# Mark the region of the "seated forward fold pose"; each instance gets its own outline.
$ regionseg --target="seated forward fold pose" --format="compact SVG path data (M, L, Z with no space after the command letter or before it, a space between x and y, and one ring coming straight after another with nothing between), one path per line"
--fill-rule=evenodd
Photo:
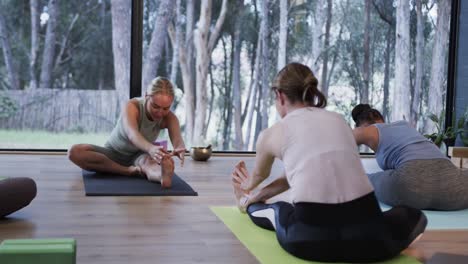
M284 67L277 75L272 89L276 97L276 108L282 119L271 127L261 132L256 145L256 162L253 170L250 174L242 161L237 164L232 174L232 182L238 206L242 211L246 211L253 222L261 228L275 230L278 241L284 250L297 257L308 260L331 262L373 262L392 258L408 247L424 230L427 222L426 218L420 210L403 207L397 207L385 212L381 211L370 183L363 169L351 129L341 115L323 109L326 105L326 100L323 95L317 88L318 81L308 67L297 63L291 63ZM284 167L284 173L260 190L256 187L269 176L275 158L282 160ZM282 202L266 204L266 200L289 189L292 203Z
M83 169L125 175L145 175L149 180L160 182L163 187L170 187L174 169L174 162L171 156L177 156L183 163L184 159L185 146L182 138L178 119L170 110L174 97L174 89L172 84L167 78L157 77L152 82L148 88L145 96L141 98L134 98L129 100L124 108L116 126L112 132L104 147L88 144L81 144L73 145L69 151L69 159ZM174 148L173 152L169 153L161 146L152 144L157 138L161 129L168 129L170 139Z
M353 131L357 144L364 144L368 146L374 151L378 164L383 171L368 175L373 186L378 200L393 206L404 205L421 209L446 210L455 210L468 208L468 170L459 169L428 139L423 136L405 121L399 121L391 123L384 123L384 119L380 112L366 104L359 104L352 111L352 116L357 126Z

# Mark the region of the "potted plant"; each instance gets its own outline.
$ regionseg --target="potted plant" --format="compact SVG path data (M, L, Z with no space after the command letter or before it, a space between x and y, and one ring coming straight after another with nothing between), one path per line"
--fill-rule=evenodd
M444 130L444 123L445 111L442 111L439 116L432 114L429 115L429 119L435 123L436 128L436 132L429 134L423 135L429 139L440 148L443 141L447 148L449 146L453 146L458 135L460 135L465 144L466 139L468 142L468 138L465 139L463 133L467 132L464 128L466 121L466 114L461 117L457 122L455 127L453 126L449 126Z

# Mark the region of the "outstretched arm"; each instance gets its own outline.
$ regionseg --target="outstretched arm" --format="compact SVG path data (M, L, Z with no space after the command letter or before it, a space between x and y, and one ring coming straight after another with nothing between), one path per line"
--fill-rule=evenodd
M186 150L183 138L182 138L179 121L177 117L171 112L170 112L167 117L167 125L170 139L174 149L174 153L173 154L177 156L183 163L184 157L184 155Z
M289 189L290 187L287 180L286 176L284 172L280 177L276 179L265 187L254 193L249 192L242 189L241 186L248 182L250 177L248 172L243 161L240 161L235 167L235 169L232 174L232 183L234 191L236 198L237 205L241 212L245 212L249 204L260 202L264 202L273 197Z
M275 157L281 158L281 145L282 131L280 126L274 126L265 130L259 135L256 146L257 151L256 156L255 166L252 174L249 174L243 161L241 161L236 165L232 174L232 184L238 207L241 212L245 212L247 206L251 203L265 200L288 189L289 186L285 177L284 174L254 195L250 193L255 188L270 175L273 162Z
M283 171L283 174L268 185L261 189L260 189L258 193L254 194L251 195L248 200L247 205L258 202L264 202L273 197L279 194L284 192L290 188L289 184L286 177L285 173Z
M253 171L251 177L248 177L246 181L242 183L241 188L247 192L249 192L254 189L269 176L271 171L272 165L274 161L275 155L272 147L277 143L272 137L273 131L270 127L270 129L265 130L259 135L256 146L257 151L256 156L255 166Z

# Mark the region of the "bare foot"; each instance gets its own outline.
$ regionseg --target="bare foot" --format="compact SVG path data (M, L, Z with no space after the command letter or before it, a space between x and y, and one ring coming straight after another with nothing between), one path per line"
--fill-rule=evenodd
M232 184L235 196L237 206L241 212L245 213L248 205L249 198L241 188L239 184L233 182Z
M170 188L172 184L172 177L174 173L174 163L173 159L169 156L164 156L161 162L161 186L164 188Z

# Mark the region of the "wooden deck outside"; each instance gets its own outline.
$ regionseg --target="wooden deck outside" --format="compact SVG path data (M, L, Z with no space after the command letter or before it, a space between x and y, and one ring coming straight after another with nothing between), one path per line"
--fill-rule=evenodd
M23 176L34 178L38 187L38 194L35 200L27 207L11 215L8 219L0 221L0 240L18 238L72 237L77 239L78 245L77 263L115 264L134 263L142 264L149 263L258 263L254 256L245 248L216 216L210 211L209 206L218 205L235 205L230 184L230 174L233 166L241 157L213 157L207 162L194 162L188 156L184 168L177 165L176 172L190 184L200 195L195 197L85 197L80 169L67 160L66 155L31 155L1 154L0 159L0 176L16 177ZM427 231L411 252L432 263L436 263L432 257L441 254L456 254L468 256L468 229L454 231ZM250 169L253 165L254 158L250 157L243 157ZM273 170L275 175L279 173L280 166L276 164ZM464 257L463 263L468 263L468 257Z

